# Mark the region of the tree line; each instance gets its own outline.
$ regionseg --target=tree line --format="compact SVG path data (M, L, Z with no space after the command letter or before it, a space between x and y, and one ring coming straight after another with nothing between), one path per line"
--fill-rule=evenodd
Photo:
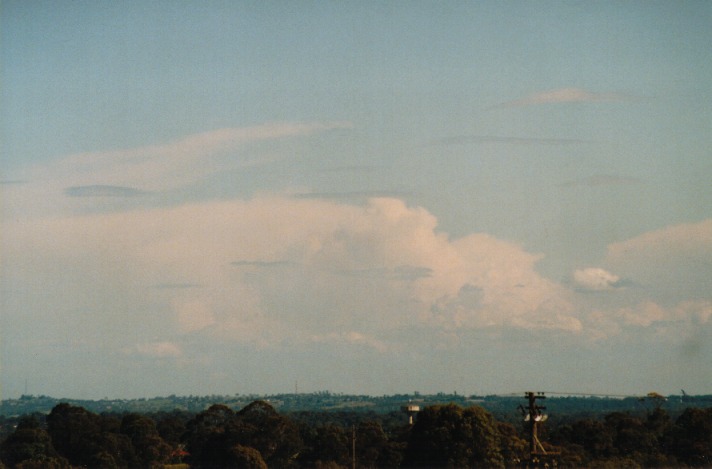
M454 403L428 406L422 409L413 425L407 425L403 415L395 412L389 414L303 411L286 414L278 412L267 401L257 400L239 410L218 403L198 413L182 411L152 413L97 414L78 406L62 403L55 406L48 415L38 414L22 417L0 445L0 467L13 468L243 468L316 468L320 469L359 468L431 468L518 467L528 458L526 426L500 421L481 406L464 407ZM547 422L546 432L539 435L547 450L558 453L558 466L604 468L633 467L712 467L712 408L687 408L674 419L663 409L657 408L641 416L626 412L612 412L601 418L587 418L559 423Z

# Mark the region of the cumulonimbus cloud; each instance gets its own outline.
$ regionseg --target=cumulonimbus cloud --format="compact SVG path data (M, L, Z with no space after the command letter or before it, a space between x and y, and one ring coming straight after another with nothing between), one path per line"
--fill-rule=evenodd
M437 230L437 219L422 207L409 207L399 199L373 199L361 206L325 200L299 199L280 196L261 196L249 200L215 201L172 207L32 220L6 226L6 241L14 249L7 251L6 265L21 278L31 278L36 274L50 282L58 264L82 266L62 269L62 292L42 297L62 311L97 311L92 320L98 328L117 320L127 302L137 315L148 314L158 327L151 335L151 324L142 325L144 334L159 337L199 333L262 346L273 346L286 340L308 343L315 337L346 340L383 350L389 332L417 323L424 330L495 327L580 329L565 289L536 272L535 265L542 256L526 252L520 246L480 233L453 240ZM86 288L107 292L102 295L84 295ZM150 288L158 285L181 286L177 288Z

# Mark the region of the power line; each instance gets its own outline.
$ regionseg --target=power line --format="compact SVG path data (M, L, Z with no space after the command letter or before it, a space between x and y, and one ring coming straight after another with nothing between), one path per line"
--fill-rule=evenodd
M637 398L646 397L646 395L630 395L618 394L596 393L590 393L572 392L550 391L542 391L547 394L560 395L582 396L593 397L603 397L626 398Z
M578 392L551 391L541 391L541 393L554 395L567 396L599 397L622 398L638 398L655 397L650 395L658 393L638 394L633 395L629 394L596 393ZM487 394L487 396L502 397L520 397L526 392L518 392L516 393L507 393Z

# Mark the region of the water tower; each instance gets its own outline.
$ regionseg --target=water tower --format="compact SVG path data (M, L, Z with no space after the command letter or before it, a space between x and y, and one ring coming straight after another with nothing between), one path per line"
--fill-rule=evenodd
M409 425L413 425L414 416L420 411L420 407L417 405L410 403L401 407L401 410L408 415L409 421Z

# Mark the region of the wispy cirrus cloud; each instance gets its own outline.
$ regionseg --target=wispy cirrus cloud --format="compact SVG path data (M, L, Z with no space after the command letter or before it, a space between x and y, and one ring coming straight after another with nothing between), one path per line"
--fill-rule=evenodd
M231 265L237 267L257 267L261 268L282 267L296 265L293 262L285 260L270 261L264 260L240 260L229 263Z
M158 290L178 290L198 288L204 288L204 285L192 283L158 283L160 284L151 285L151 288Z
M308 122L306 123L268 123L255 126L219 129L192 135L168 143L115 151L88 153L74 155L61 161L58 165L66 172L85 181L86 185L139 187L143 190L170 189L191 183L207 175L224 169L224 165L218 164L213 157L238 148L243 145L257 142L290 137L308 136L316 133L338 129L348 129L354 127L348 122ZM240 161L233 160L228 165L239 165Z
M148 192L129 187L102 185L91 185L87 186L73 186L65 189L65 194L70 197L136 197L148 194Z
M379 268L360 269L339 271L338 274L347 276L367 278L382 278L394 280L413 281L418 279L425 278L432 276L432 269L425 267L403 265L390 268L383 267Z
M347 165L343 166L327 167L319 169L320 172L327 173L372 173L382 171L389 168L388 166L376 165Z
M291 194L292 197L302 199L321 199L344 200L365 200L371 198L403 198L413 195L413 192L399 191L372 190L374 191L356 191L334 192L303 192Z
M430 145L454 145L477 144L499 144L522 145L561 145L584 144L596 143L592 141L580 139L558 138L517 137L509 136L475 135L459 135L445 138L434 141Z
M274 154L256 156L252 153L240 152L242 148L254 143L290 138L306 137L325 132L354 128L350 122L335 121L331 122L276 122L244 127L218 129L186 136L166 143L123 149L74 154L58 159L51 163L22 169L22 173L5 182L8 206L22 206L26 214L31 205L26 202L31 201L33 210L40 212L57 211L58 196L62 194L68 198L62 209L71 206L71 199L88 198L132 198L149 194L180 189L197 183L214 174L242 167L249 167L274 161ZM24 182L11 185L14 180Z
M136 355L153 358L178 358L182 356L182 350L177 344L167 341L159 341L155 342L141 343L126 347L122 349L122 352L128 355Z
M620 186L640 184L643 182L639 179L630 177L616 175L602 174L598 174L583 178L562 183L559 187L574 187L585 186L589 187L604 186Z
M638 98L625 94L605 92L594 92L579 88L560 88L557 89L533 93L522 98L504 102L493 107L496 108L521 107L536 105L564 103L591 103L604 102L627 101Z

